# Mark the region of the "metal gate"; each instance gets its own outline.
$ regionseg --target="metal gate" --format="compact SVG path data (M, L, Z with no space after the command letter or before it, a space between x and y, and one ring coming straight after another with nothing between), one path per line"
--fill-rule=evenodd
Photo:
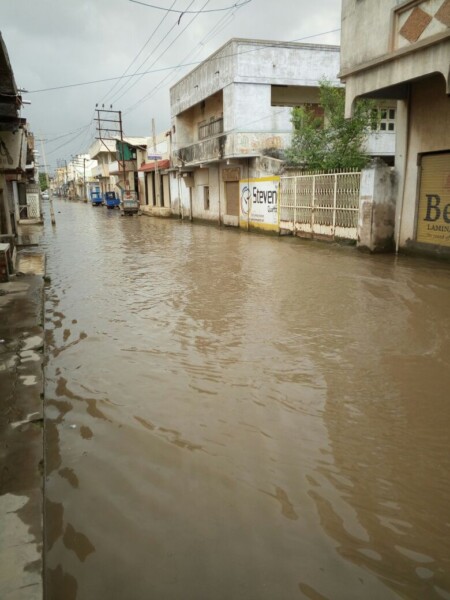
M23 185L19 185L19 216L20 220L25 220L29 219L33 220L37 220L41 219L41 211L40 188L38 184L27 184L26 186Z
M356 240L359 209L359 201L361 172L353 172L308 174L280 177L280 230L290 231L295 235L311 238L326 239L343 239Z

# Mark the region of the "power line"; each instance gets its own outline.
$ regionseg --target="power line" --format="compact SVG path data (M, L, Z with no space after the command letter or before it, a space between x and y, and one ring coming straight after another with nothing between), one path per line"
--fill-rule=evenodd
M245 51L222 56L220 57L213 56L203 61L197 61L149 70L143 72L130 75L112 77L95 80L90 81L51 87L28 91L27 94L40 93L57 90L96 84L120 79L124 77L130 78L142 75L151 74L159 72L178 69L183 67L194 66L210 61L234 56L250 52L255 52L261 49L265 49L270 46L265 45L260 48ZM299 42L316 37L320 37L329 34L339 32L340 28L335 29L285 42L288 43L294 43ZM273 47L278 47L274 45Z
M118 76L83 82L79 82L77 83L51 87L28 91L29 94L45 92L84 86L107 82L112 81L119 80L123 78L131 78L139 75L143 75L173 69L178 67L167 67L153 70L145 71L144 72L135 74ZM196 62L191 64L197 64Z
M126 75L128 71L131 67L136 61L153 38L156 33L166 18L169 14L169 10L167 10L165 15L162 18L138 53L133 59L126 69L122 75L122 77ZM122 78L121 78L115 82L111 88L102 98L99 102L99 104L110 95ZM174 0L170 8L174 6L177 1L178 0ZM137 70L140 68L139 66Z
M168 10L169 12L173 12L181 15L186 14L203 14L215 12L220 12L229 10L235 8L239 8L251 2L253 0L246 0L241 3L237 3L231 6L226 7L217 9L211 9L196 11L192 11L186 10L184 11L167 9L163 7L147 4L138 0L128 0L131 2L142 5L148 7L160 10Z
M82 135L90 128L91 124L90 122L87 126L76 135L68 141L65 142L59 146L47 153L51 154L66 146Z
M160 46L171 32L176 28L177 24L174 23L164 38L162 38L153 50L153 51L149 53L143 62L139 66L136 70L135 73L141 68L145 65L152 55ZM115 95L112 101L116 102L136 84L144 75L140 75L138 79L133 82L129 88L125 89L119 96ZM151 69L156 63L159 59L167 50L173 44L169 44L169 46L154 60L150 66ZM188 8L194 4L195 0L191 0L188 6ZM126 82L121 89L122 91L126 86Z
M264 45L259 48L254 48L247 50L226 55L218 56L215 55L203 61L199 61L199 62L195 64L201 64L206 63L210 61L217 60L230 57L258 51L266 48L271 46ZM165 78L152 90L141 98L127 109L126 108L126 112L130 112L138 106L144 101L151 98L153 94L157 91L159 87L170 75L170 74ZM323 33L321 34L316 34L295 40L292 40L292 42L297 42L301 40L308 39L313 37L317 37L325 34ZM180 68L189 64L190 63L186 63L179 66ZM303 81L305 81L305 78L299 78ZM333 33L340 30L337 30L333 30ZM271 47L277 47L276 45ZM315 79L312 81L316 81Z
M157 62L173 45L199 15L197 13L191 20L174 39L160 54L153 62L151 65L152 68ZM138 80L134 81L132 85L123 92L120 96L116 98L116 102L126 94L124 93L128 93L131 88L139 82L139 78ZM211 0L207 0L203 5L204 8ZM195 0L192 0L189 6L191 6Z
M184 61L190 56L197 53L201 47L211 35L216 35L225 27L225 23L230 16L233 18L237 9L230 9L230 14L222 16L216 24L204 37L191 52L185 55ZM181 66L173 72L167 75L146 94L137 101L123 111L127 114L132 111L144 101L146 101L152 97L161 87L167 80L173 80L177 75L177 71L181 69Z
M226 22L230 16L233 18L238 9L232 7L229 11L230 14L222 16L219 20L214 26L204 37L191 52L186 55L186 58L191 55L195 53L205 43L206 39L211 37L212 34L218 33L219 27L221 31L225 26ZM176 70L175 73L170 73L151 91L150 96L170 77L176 76ZM191 20L190 24L191 24L198 14ZM204 4L205 7L209 1ZM187 28L187 24L183 31ZM147 94L144 98L145 98L149 95ZM177 38L173 41L174 43ZM126 112L130 112L129 110Z
M86 135L83 139L81 144L79 145L83 148L86 148L86 154L89 149L91 139L95 133L95 127L93 119L95 114L95 112L94 111L92 118L90 126L91 127L87 130Z
M90 122L85 125L73 131L65 133L53 138L46 140L47 145L48 144L73 134L76 133L82 129L84 129L90 125L92 123Z

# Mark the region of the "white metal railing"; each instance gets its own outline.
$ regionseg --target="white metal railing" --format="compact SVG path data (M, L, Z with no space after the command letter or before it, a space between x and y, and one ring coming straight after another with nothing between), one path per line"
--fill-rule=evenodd
M293 176L281 176L280 181L280 230L291 230L293 234L305 237L356 240L359 208L359 197L361 174L358 170L346 172L305 174Z

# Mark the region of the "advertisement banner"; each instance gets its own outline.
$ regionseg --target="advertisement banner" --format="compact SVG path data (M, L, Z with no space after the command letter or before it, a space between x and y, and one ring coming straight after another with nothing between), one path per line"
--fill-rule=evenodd
M244 228L255 228L278 231L278 202L280 177L269 177L240 180L240 226Z
M421 178L417 219L416 240L419 242L450 247L450 153L441 153L443 154L423 155L421 163Z

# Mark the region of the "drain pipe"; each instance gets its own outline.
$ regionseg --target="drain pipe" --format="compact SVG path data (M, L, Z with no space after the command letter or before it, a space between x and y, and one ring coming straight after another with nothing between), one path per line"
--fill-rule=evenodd
M219 229L221 226L221 202L220 183L220 161L218 164L218 223Z
M179 201L180 209L180 219L183 220L183 205L181 193L180 174L181 174L179 169L177 174L178 192Z

